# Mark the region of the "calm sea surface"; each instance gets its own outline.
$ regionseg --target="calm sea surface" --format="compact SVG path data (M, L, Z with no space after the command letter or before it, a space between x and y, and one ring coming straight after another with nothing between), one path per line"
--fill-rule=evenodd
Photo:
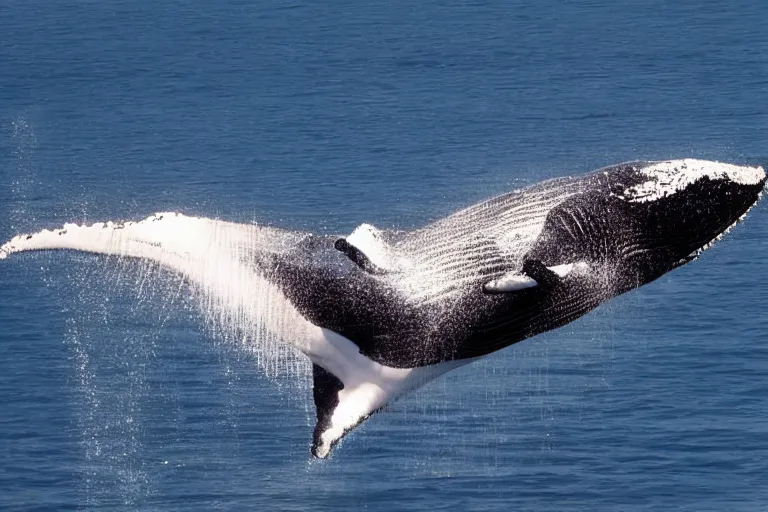
M348 232L361 222L407 229L481 199L553 176L575 174L625 160L688 157L766 164L768 154L768 1L420 1L400 2L95 1L59 2L7 0L0 2L0 239L66 222L138 218L163 210L322 232ZM106 258L66 253L21 255L0 263L0 510L411 510L768 511L768 206L764 202L731 235L697 262L616 300L565 328L539 336L455 372L388 407L347 438L328 461L308 459L314 412L305 365L264 363L264 356L221 337L166 274L140 272Z

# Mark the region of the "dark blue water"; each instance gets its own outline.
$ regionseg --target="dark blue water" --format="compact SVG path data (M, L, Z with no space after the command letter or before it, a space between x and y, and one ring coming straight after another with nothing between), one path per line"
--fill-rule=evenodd
M363 221L383 227L418 225L482 198L537 181L631 159L690 157L765 164L768 160L768 3L760 1L478 2L218 2L181 1L19 2L0 3L0 238L72 221L135 218L166 210L320 231L347 232ZM351 434L328 461L308 460L313 408L303 366L265 371L255 355L214 333L166 274L136 275L105 258L67 254L20 255L0 264L0 509L5 510L625 510L768 510L768 296L768 212L764 203L730 236L696 262L611 303L563 329L534 338L445 377L394 404Z

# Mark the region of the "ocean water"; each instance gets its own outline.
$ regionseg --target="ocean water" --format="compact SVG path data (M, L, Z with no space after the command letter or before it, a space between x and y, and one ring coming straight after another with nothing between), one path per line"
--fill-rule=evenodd
M0 239L69 222L138 218L166 210L320 232L348 232L364 221L383 227L415 227L475 201L550 177L575 174L625 160L688 157L768 164L768 3L755 0L716 1L363 2L41 1L0 3ZM58 253L16 255L0 264L0 510L417 510L768 511L768 259L768 206L755 207L747 221L697 261L610 303L564 328L520 343L448 375L391 405L347 437L328 461L309 460L314 412L306 363L255 351L216 331L172 276L89 255Z

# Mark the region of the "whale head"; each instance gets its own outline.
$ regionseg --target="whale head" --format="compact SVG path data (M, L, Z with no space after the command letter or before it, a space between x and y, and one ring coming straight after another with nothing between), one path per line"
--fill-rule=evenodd
M760 198L766 185L766 174L762 168L691 159L663 161L626 163L601 170L589 177L583 193L577 194L550 212L543 232L531 254L548 265L560 265L583 261L610 270L614 276L611 295L638 287L696 258L744 217Z
M624 204L622 209L629 228L622 239L626 247L619 263L633 274L647 281L694 259L740 221L757 202L761 196L766 184L766 174L761 167L740 166L716 162L688 159L648 163L630 167L626 174L628 185L615 185L613 191Z

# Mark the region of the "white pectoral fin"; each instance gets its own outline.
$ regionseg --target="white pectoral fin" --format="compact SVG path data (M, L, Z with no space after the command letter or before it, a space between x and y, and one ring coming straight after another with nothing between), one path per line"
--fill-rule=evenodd
M36 233L18 235L0 246L0 260L12 254L33 251L66 249L101 254L150 260L183 272L189 271L195 264L208 264L212 258L222 256L243 257L278 251L295 243L302 238L303 234L249 224L238 224L211 219L187 216L177 212L164 212L155 214L141 221L110 222L98 222L88 225L66 224L60 228L51 230L45 229Z
M205 246L199 240L209 240L219 224L225 224L208 219L195 218L172 212L155 214L141 221L113 222L99 222L89 225L65 224L62 228L51 230L45 229L36 233L19 235L0 246L0 260L14 253L43 250L65 249L126 257L141 258L167 264L178 258L196 257L202 252L200 248Z
M307 321L285 296L281 288L264 273L259 266L260 259L292 246L302 239L302 234L252 225L230 223L211 219L192 217L173 212L159 213L138 222L101 222L90 225L66 224L62 228L17 236L0 246L0 259L12 254L33 251L66 249L140 260L156 264L182 276L200 292L201 306L205 312L214 312L227 328L247 330L293 346L305 353L311 350L306 339L317 327Z
M483 288L485 292L493 294L514 292L538 286L539 282L535 279L527 274L516 271L507 273L499 278L486 283ZM543 267L543 271L558 279L564 278L576 270L587 268L587 264L583 262L578 262L547 267Z

